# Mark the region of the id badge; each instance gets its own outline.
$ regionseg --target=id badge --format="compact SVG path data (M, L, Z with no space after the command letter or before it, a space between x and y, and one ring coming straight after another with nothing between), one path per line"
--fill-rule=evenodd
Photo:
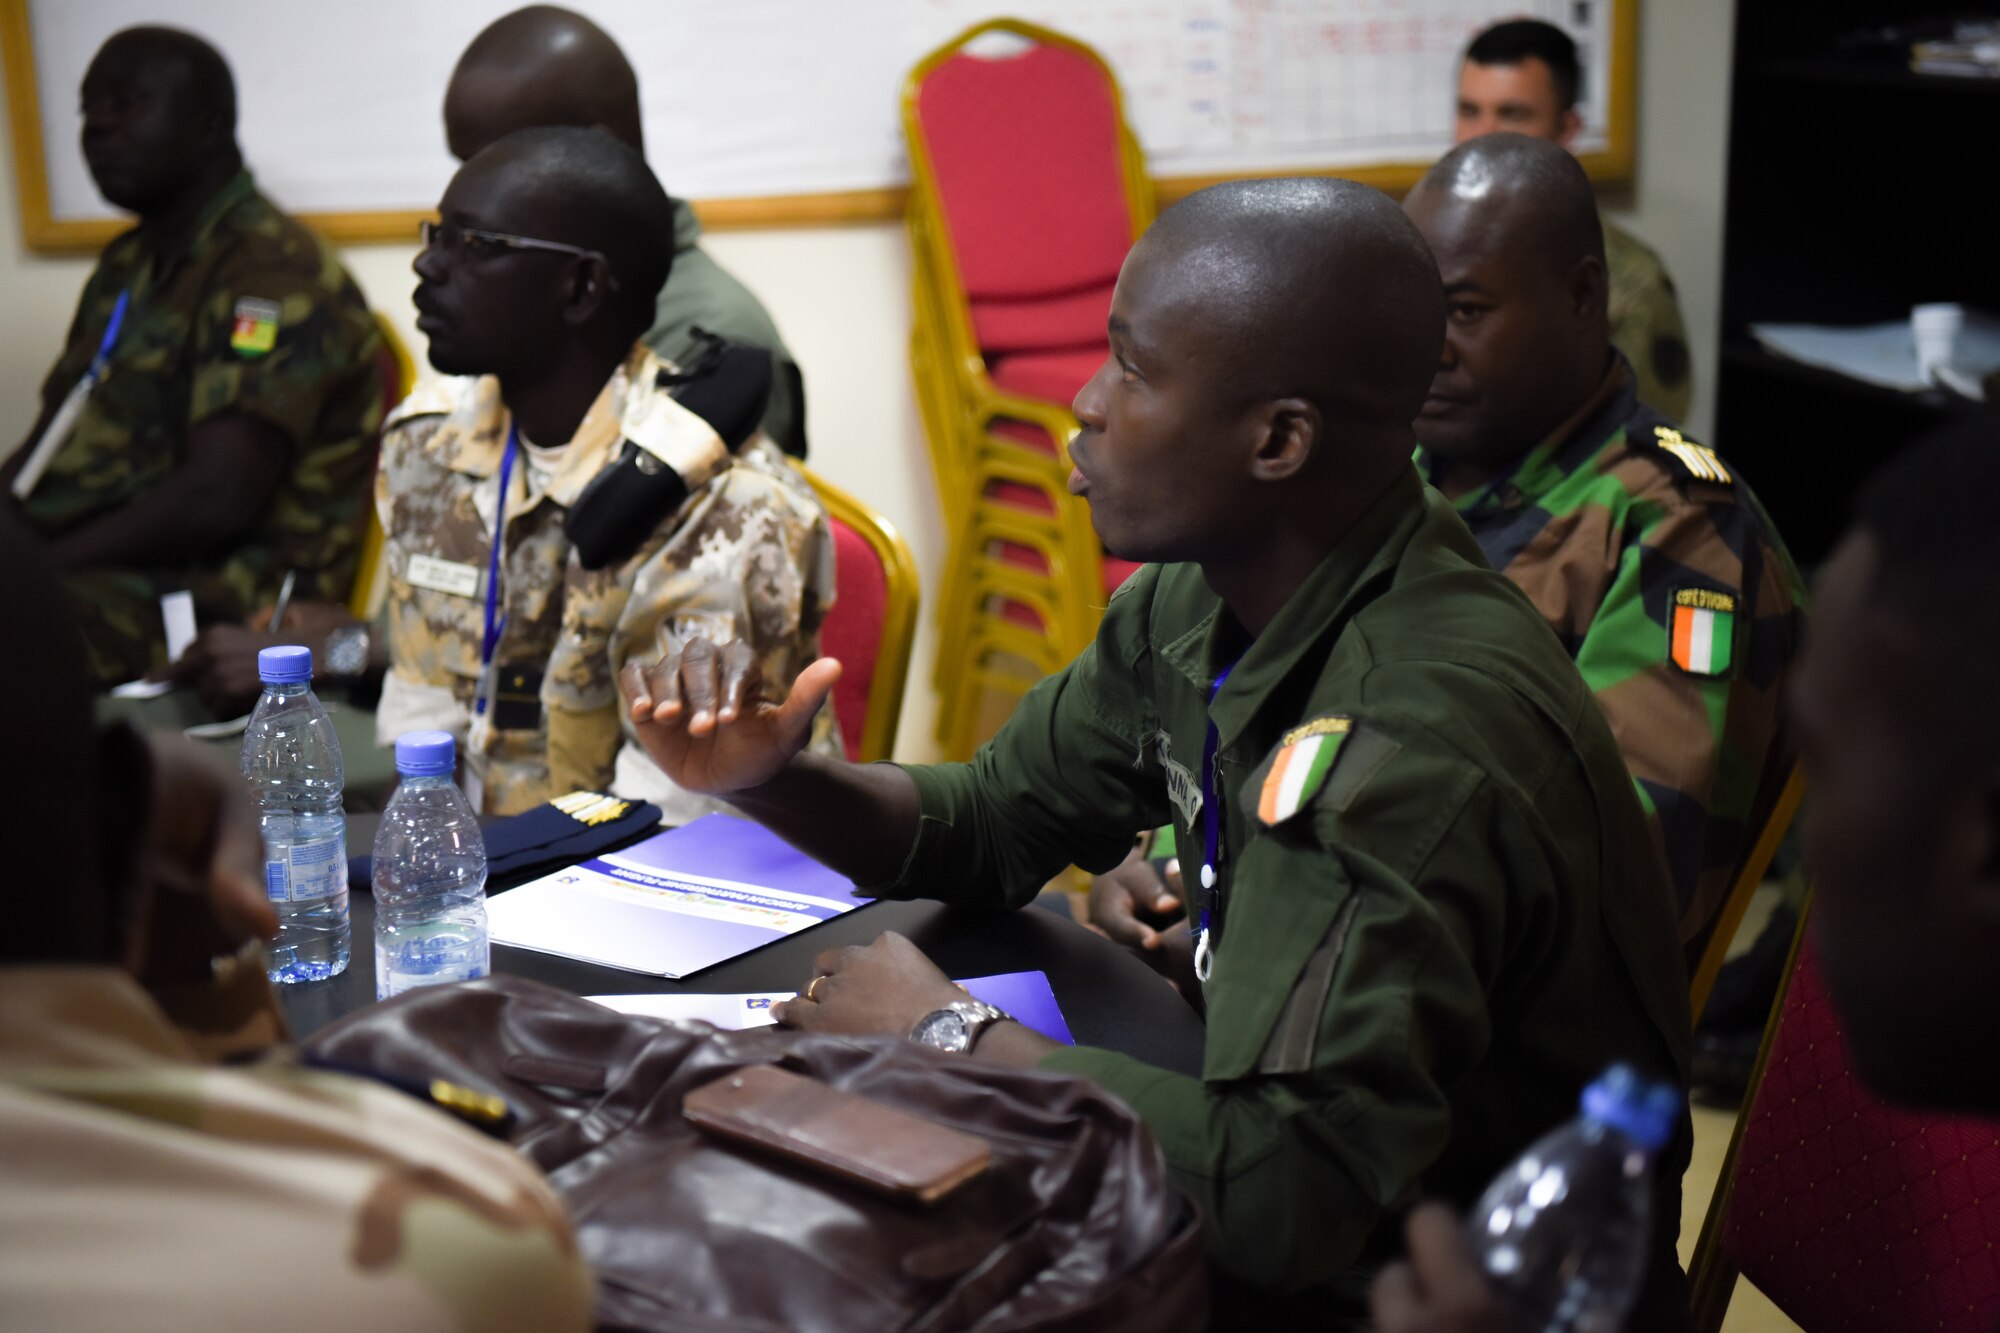
M544 673L536 667L521 665L500 665L494 674L491 716L494 729L504 731L538 731L542 724L542 705L540 694Z

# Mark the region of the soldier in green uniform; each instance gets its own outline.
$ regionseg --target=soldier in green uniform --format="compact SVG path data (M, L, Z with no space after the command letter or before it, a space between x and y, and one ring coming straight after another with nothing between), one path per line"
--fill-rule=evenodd
M4 477L12 485L74 391L88 395L43 472L23 501L28 519L47 540L81 607L94 676L102 685L132 679L165 660L160 596L187 589L201 621L236 621L273 596L288 570L298 572L298 595L344 600L356 570L376 429L386 404L377 329L359 291L325 244L258 194L235 141L235 93L229 69L215 50L189 33L136 27L113 36L96 55L82 84L83 150L97 186L111 203L138 214L139 224L110 243L85 288L62 355L44 384L44 407L31 439L12 457Z
M515 129L554 125L594 127L613 134L644 154L638 83L625 54L608 34L582 15L552 5L533 5L502 16L474 37L455 67L444 100L447 142L461 162ZM673 216L673 273L657 299L654 321L644 341L669 362L685 362L697 347L696 327L772 352L776 374L762 426L767 438L794 457L807 455L802 379L768 312L754 294L700 247L701 226L687 200L676 197Z
M1604 709L1652 824L1678 898L1681 938L1696 957L1741 860L1788 775L1792 755L1780 732L1782 699L1802 632L1801 578L1755 496L1731 468L1639 399L1629 365L1607 341L1602 248L1588 182L1572 157L1547 141L1504 133L1463 143L1428 173L1404 205L1441 265L1449 307L1444 357L1416 425L1421 467L1457 508L1492 564L1522 588L1572 654Z
M1458 143L1493 131L1522 133L1569 146L1582 126L1577 104L1581 73L1574 41L1562 29L1540 20L1520 19L1499 23L1481 32L1469 45L1460 69L1455 122ZM1688 415L1694 383L1685 327L1673 281L1656 253L1631 233L1603 218L1612 340L1633 368L1640 400L1678 420Z
M1346 181L1244 181L1200 192L1163 214L1126 260L1109 316L1110 358L1078 396L1072 477L1108 550L1149 563L1112 598L1095 644L1029 694L997 737L968 764L854 766L799 752L839 666L817 662L775 703L745 646L696 643L622 680L642 744L685 787L716 792L879 895L1018 907L1065 864L1109 869L1137 831L1172 821L1200 892L1185 983L1210 1025L1203 1076L1177 1075L1104 1050L1061 1048L965 999L906 939L825 954L781 1020L808 1029L907 1033L942 1048L1087 1074L1134 1105L1157 1137L1177 1181L1203 1209L1209 1254L1228 1279L1232 1316L1326 1328L1357 1311L1363 1274L1381 1259L1419 1186L1463 1203L1534 1136L1566 1117L1582 1082L1617 1057L1674 1078L1684 1071L1689 1021L1670 898L1609 730L1574 667L1515 586L1489 569L1450 506L1419 483L1409 434L1441 341L1443 296L1422 240L1386 196ZM1664 1327L1676 1320L1682 1283L1667 1236L1656 1250L1646 1310ZM1683 1149L1658 1178L1661 1215L1677 1216Z

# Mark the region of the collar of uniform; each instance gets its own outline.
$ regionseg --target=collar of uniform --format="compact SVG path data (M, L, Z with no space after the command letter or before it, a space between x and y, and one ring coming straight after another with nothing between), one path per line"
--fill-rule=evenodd
M674 232L673 236L675 252L679 253L694 247L702 234L702 227L691 205L686 199L676 197L673 201Z
M1589 397L1544 440L1519 459L1509 473L1454 500L1454 507L1464 516L1499 507L1520 508L1544 496L1585 464L1631 415L1637 382L1624 356L1614 350L1609 368ZM1422 460L1427 475L1434 474L1435 464L1426 452Z
M569 441L562 462L544 495L567 507L586 485L607 463L627 432L627 418L640 417L649 395L633 389L653 384L665 364L642 343L638 343L604 385ZM496 376L480 376L425 444L426 450L452 471L483 479L498 472L507 442L509 419ZM510 516L520 511L510 505Z
M1324 638L1327 628L1348 615L1358 595L1380 572L1393 568L1425 513L1426 503L1420 478L1413 466L1401 474L1286 602L1267 628L1244 652L1210 708L1221 745L1225 747L1251 722L1265 699ZM1224 617L1218 613L1209 618L1197 644L1193 635L1183 639L1168 652L1204 689L1222 665Z
M54 1067L108 1069L196 1062L196 1051L133 977L114 967L53 965L0 967L0 1072Z
M184 247L171 254L155 255L155 279L163 278L189 256L201 250L226 215L255 194L254 177L245 167L221 187L201 209Z

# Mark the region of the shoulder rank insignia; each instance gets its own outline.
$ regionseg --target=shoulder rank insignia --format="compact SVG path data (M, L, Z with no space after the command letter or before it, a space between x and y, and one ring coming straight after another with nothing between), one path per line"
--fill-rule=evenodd
M1322 786L1352 728L1351 718L1336 715L1317 719L1287 731L1263 781L1257 804L1257 818L1269 827L1295 816Z
M1654 426L1654 433L1658 446L1678 459L1697 480L1725 484L1732 482L1731 474L1711 448L1686 440L1679 430L1665 426Z
M282 309L278 302L247 296L239 299L235 305L230 340L231 349L247 358L258 358L268 353L275 347Z
M1680 588L1671 593L1670 653L1674 663L1688 674L1713 677L1727 674L1731 667L1734 623L1738 600L1733 594L1698 588Z

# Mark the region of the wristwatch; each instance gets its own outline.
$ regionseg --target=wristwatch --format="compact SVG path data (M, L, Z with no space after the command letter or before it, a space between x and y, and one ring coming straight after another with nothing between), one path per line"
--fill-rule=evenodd
M909 1034L912 1041L951 1053L968 1053L985 1029L998 1022L1009 1021L1011 1016L995 1007L976 1000L965 1000L951 1003L928 1014L915 1025Z
M358 678L366 672L371 641L370 629L366 626L358 624L337 627L328 633L323 643L322 658L326 674L339 678Z

